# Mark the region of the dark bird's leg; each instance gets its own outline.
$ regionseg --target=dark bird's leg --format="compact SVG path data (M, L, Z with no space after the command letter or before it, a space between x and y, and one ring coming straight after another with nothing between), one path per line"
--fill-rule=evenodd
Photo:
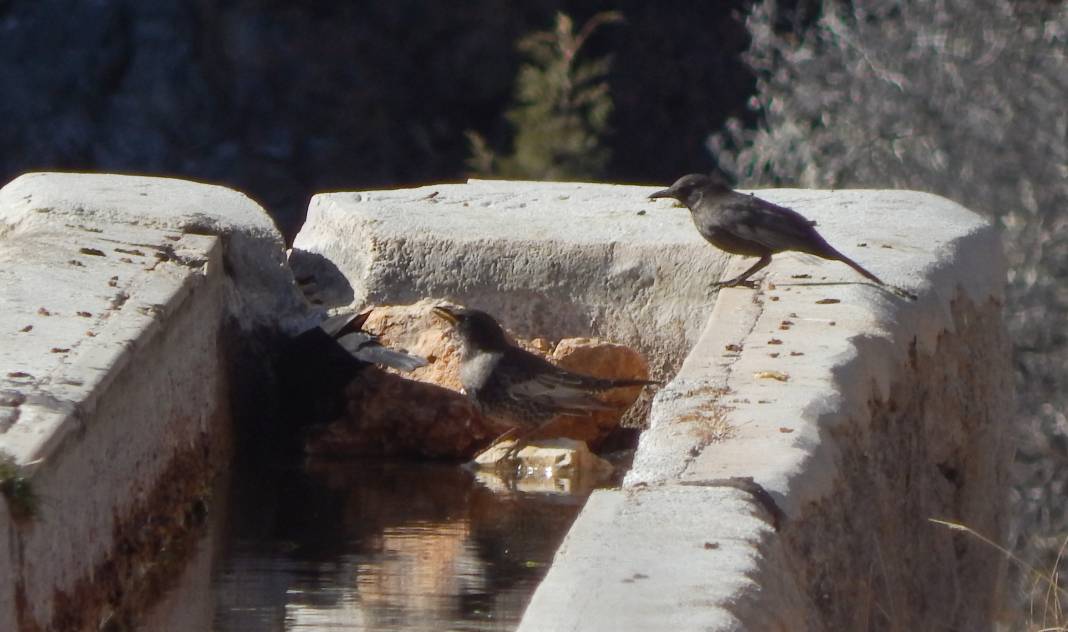
M738 276L730 280L717 282L714 286L719 288L728 287L735 287L741 285L746 285L750 287L755 287L755 285L751 285L746 282L748 278L771 263L772 257L771 253L765 253L755 264Z
M502 433L495 438L489 445L487 449L491 448L513 436L517 431L519 427L512 427Z
M545 425L543 424L530 429L527 429L521 432L515 437L515 441L513 445L509 447L502 459L506 461L514 461L518 459L519 452L529 444L529 440L533 436Z
M532 427L523 429L515 438L515 442L506 452L503 458L510 461L516 460L520 451L527 446L532 438L542 436L542 431L547 427L554 425L558 419L557 415Z

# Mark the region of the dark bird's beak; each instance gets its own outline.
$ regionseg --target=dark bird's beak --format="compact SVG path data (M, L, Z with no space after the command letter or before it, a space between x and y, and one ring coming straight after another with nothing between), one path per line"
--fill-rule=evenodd
M648 196L648 199L666 198L670 198L674 197L674 192L671 188L667 188L653 193Z
M451 325L457 324L459 319L452 311L444 307L432 307L432 313L436 316L447 322Z

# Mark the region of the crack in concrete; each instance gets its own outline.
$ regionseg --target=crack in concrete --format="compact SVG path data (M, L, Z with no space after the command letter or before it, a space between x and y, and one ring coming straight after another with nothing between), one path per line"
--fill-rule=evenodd
M18 420L21 414L20 406L27 400L26 395L20 391L12 390L0 390L0 434L7 432Z
M737 489L747 493L759 507L765 510L770 518L769 522L775 531L779 531L781 526L786 519L785 513L778 505L771 494L761 485L755 482L753 478L748 476L692 481L680 481L680 485L686 486L709 487L727 487Z
M102 241L133 247L145 248L153 251L156 261L146 269L150 271L155 269L161 262L173 262L194 269L198 269L206 263L207 259L202 257L196 257L179 254L174 244L156 244L126 241L113 239L101 238ZM115 247L115 252L145 257L145 253L129 248L121 248ZM164 239L172 239L173 235L165 235Z

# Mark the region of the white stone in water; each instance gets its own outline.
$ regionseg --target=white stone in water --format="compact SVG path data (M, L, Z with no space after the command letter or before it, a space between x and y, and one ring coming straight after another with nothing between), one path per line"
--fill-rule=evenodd
M514 441L503 441L491 446L477 455L469 465L481 474L490 474L479 478L482 482L492 488L498 485L508 488L518 488L522 491L536 491L574 493L583 489L587 489L609 477L614 469L612 465L589 450L585 442L567 438L556 438L532 442L519 451L512 460L508 458L508 450L514 445Z

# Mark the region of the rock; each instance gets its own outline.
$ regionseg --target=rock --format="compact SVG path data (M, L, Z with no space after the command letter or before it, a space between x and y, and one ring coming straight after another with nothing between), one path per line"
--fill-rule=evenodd
M404 378L375 367L367 367L346 388L347 407L344 416L311 433L305 443L305 452L316 455L417 456L436 458L467 458L499 434L488 426L466 397L452 390L428 383Z
M459 344L449 325L431 313L431 308L442 303L441 299L428 299L409 305L391 306L375 306L363 329L378 335L383 345L392 348L399 348L427 359L428 365L406 374L411 379L441 386L458 392L461 388L459 373Z
M430 299L406 306L376 306L365 325L365 330L379 334L383 344L425 357L430 364L406 375L415 380L431 383L457 391L461 389L459 377L459 345L449 326L430 313L430 308L443 301L435 299ZM516 339L516 343L530 351L546 357L559 366L578 372L601 377L648 379L648 364L638 352L626 346L589 338L566 338L554 346L542 337L530 340ZM562 436L584 441L596 448L618 424L621 417L643 391L640 387L608 391L601 396L613 409L579 417L563 416L553 421L542 436Z
M572 371L606 378L649 379L648 362L636 351L626 346L588 338L568 338L557 344L550 358L557 365ZM643 386L607 390L600 396L602 400L613 406L612 410L594 412L584 417L562 416L553 422L552 429L554 434L586 441L595 449L619 424L620 418L634 403L643 392Z
M433 457L467 457L506 430L481 417L460 390L458 342L448 325L432 315L429 309L443 301L431 298L407 306L375 306L363 329L379 335L383 344L425 357L429 365L401 375L390 369L365 369L346 389L347 408L343 416L315 433L306 443L306 450L312 454L411 455ZM516 342L570 370L606 377L647 379L647 364L638 352L625 346L577 337L554 345L543 339ZM571 437L597 448L618 425L620 417L633 403L642 389L632 387L603 394L605 401L614 405L614 409L580 417L560 417L545 428L541 437Z

